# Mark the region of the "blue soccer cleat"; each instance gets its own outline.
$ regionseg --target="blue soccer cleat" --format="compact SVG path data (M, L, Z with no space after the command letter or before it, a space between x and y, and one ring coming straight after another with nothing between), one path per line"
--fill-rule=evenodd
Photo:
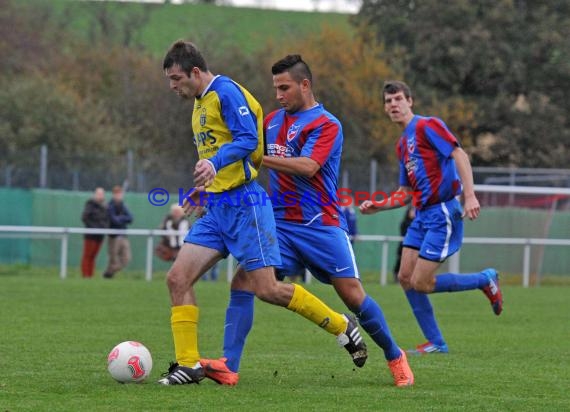
M415 349L407 350L407 354L416 355L436 354L438 353L443 354L447 354L449 351L447 346L445 343L441 345L437 345L430 342L425 343L417 346Z
M493 311L497 316L501 314L503 307L503 302L502 293L499 286L499 275L497 271L493 268L489 268L482 271L482 273L486 275L488 279L488 285L482 288L483 293L487 296L491 304Z

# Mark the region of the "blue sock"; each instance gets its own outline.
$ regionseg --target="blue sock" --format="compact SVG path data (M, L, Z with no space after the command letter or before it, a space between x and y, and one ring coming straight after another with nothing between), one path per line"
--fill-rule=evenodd
M444 345L445 342L441 333L434 315L433 308L430 302L428 295L423 293L418 292L412 289L405 291L406 296L412 308L413 312L425 338L430 342L437 345Z
M238 372L241 358L246 338L252 326L254 311L254 293L246 291L235 290L231 290L229 306L226 311L226 316L224 330L224 340L223 351L224 355L227 359L227 365L230 370L234 372Z
M443 292L453 292L477 289L482 288L487 285L489 281L486 275L480 272L479 273L465 274L456 274L448 273L437 275L435 287L433 293Z
M366 296L359 310L355 313L359 319L359 322L363 329L367 332L377 345L381 347L384 351L385 357L389 361L400 357L401 355L400 350L392 337L380 306L370 297Z

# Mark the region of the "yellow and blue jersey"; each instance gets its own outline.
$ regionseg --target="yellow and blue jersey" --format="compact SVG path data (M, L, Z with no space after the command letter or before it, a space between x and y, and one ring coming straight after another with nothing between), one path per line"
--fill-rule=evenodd
M207 188L208 192L217 193L227 191L240 186L256 178L263 158L263 114L261 106L253 96L244 88L226 76L216 76L201 96L196 98L192 118L192 126L194 134L194 139L200 159L207 159L212 162L217 173L213 183Z

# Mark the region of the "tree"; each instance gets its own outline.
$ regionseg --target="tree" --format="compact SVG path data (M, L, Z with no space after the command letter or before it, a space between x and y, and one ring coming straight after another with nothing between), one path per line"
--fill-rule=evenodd
M190 117L192 108L191 104L181 104L180 99L170 91L159 60L133 49L100 44L87 48L79 46L73 49L70 55L62 55L58 67L57 77L84 98L88 98L102 103L113 123L126 132L120 137L125 149L131 150L136 158L137 168L136 172L146 175L147 185L170 187L190 186L189 177L185 174L186 181L178 181L184 174L179 171L188 169L197 156L193 147ZM97 67L97 70L88 70L92 67Z
M17 168L26 167L35 162L30 156L38 152L41 145L47 145L54 163L61 172L69 176L74 170L92 167L101 161L101 156L115 157L123 148L123 142L115 137L124 135L124 131L120 129L114 124L103 106L94 102L82 99L75 92L64 85L39 76L33 77L24 77L12 78L0 84L0 143L4 149L0 160L3 167ZM20 182L26 186L36 184L35 180L31 182ZM114 171L106 170L109 174Z
M368 189L369 166L371 158L377 160L383 170L383 175L388 176L394 172L396 160L395 143L401 131L385 116L382 95L383 81L390 79L399 79L404 76L393 63L393 54L388 52L382 44L357 32L340 31L330 27L323 27L321 31L303 38L269 42L264 49L247 57L239 50L229 50L212 61L212 66L228 68L227 74L247 86L262 104L266 114L278 107L272 85L270 68L273 63L287 54L301 53L312 69L314 90L318 101L323 103L327 109L341 120L345 139L342 168L351 170L351 187L361 189ZM467 143L471 142L469 131L462 125L474 123L476 106L460 98L432 99L430 94L417 102L421 105L438 108L435 113L446 117L451 126L457 128ZM388 183L382 182L386 186L394 184L395 178Z
M119 2L106 1L104 2L79 5L80 7L88 10L87 15L88 36L91 44L103 43L110 45L121 45L125 47L142 47L140 39L141 30L150 19L153 8L153 4L136 4L126 5ZM68 10L77 5L68 4L66 10Z
M58 50L52 44L61 44L65 35L64 23L58 24L52 10L48 7L39 7L33 8L28 4L7 0L0 0L0 57L0 70L3 75L26 72L44 69L49 66L54 56L58 54Z
M376 157L380 160L387 161L391 158L394 135L398 134L382 113L383 107L380 94L383 80L394 77L394 73L384 61L384 49L379 45L365 45L350 33L336 30L330 27L323 27L321 31L296 41L293 48L291 41L269 42L265 48L249 58L238 57L239 50L225 55L232 63L226 62L225 67L231 68L231 75L246 85L262 103L265 114L279 107L272 86L271 65L288 54L301 53L302 57L309 65L313 73L313 88L318 101L324 104L325 108L337 116L343 124L346 141L345 150L345 159L361 158L361 151L365 152L367 158ZM390 146L389 155L385 152L386 146ZM225 64L216 62L220 66Z
M545 115L570 110L570 102L563 96L570 85L570 47L567 40L570 35L570 4L559 0L548 0L540 3L522 0L507 0L471 2L467 0L446 2L445 7L437 0L417 2L406 0L389 1L381 0L364 0L362 8L354 20L361 29L373 31L377 40L385 43L388 51L394 51L397 58L396 65L404 68L406 80L414 85L420 96L431 96L435 100L462 97L478 107L475 122L463 125L473 137L475 154L481 154L477 147L481 138L490 144L492 150L485 150L486 156L474 156L475 161L484 164L553 167L567 167L566 161L557 156L549 158L548 152L567 136L570 125L568 116ZM521 112L515 105L522 100L528 102L528 111ZM542 130L557 130L539 138L532 134Z
M0 21L13 23L0 29L7 34L0 39L0 50L8 50L9 59L2 59L2 89L0 93L0 138L5 148L1 159L5 166L29 166L29 159L24 154L31 150L36 153L43 144L48 146L51 167L55 162L65 175L78 168L98 173L102 181L113 175L114 183L126 177L126 165L122 161L127 150L134 152L138 173L146 176L147 183L169 187L189 186L187 174L182 173L196 157L192 144L192 131L189 119L190 108L181 106L169 90L158 60L139 50L112 44L103 37L91 43L86 43L73 36L65 36L65 29L49 8L41 5L30 7L6 2L7 8L0 11ZM59 38L58 47L53 47L50 41ZM186 181L182 182L180 176L186 176ZM188 145L190 150L180 150Z

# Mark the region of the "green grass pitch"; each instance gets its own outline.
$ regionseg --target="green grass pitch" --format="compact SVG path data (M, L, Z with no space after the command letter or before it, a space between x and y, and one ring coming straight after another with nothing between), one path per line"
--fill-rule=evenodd
M409 357L417 381L413 388L395 388L381 352L368 337L369 360L363 369L354 368L347 352L337 346L334 338L302 318L284 309L257 302L254 324L245 349L238 387L222 387L207 379L199 385L164 387L155 383L174 355L169 322L169 301L163 274L158 274L152 282L146 282L137 275L126 273L111 281L100 279L83 280L75 277L62 281L57 276L57 270L34 271L4 268L0 272L0 411L173 411L177 410L234 411L332 411L336 410L405 411L421 410L446 411L468 410L553 411L569 410L570 300L568 287L522 288L518 286L504 286L505 308L501 317L494 316L488 303L480 292L434 295L432 300L451 351L449 355ZM215 357L221 355L223 323L229 288L226 282L202 282L196 286L200 307L199 341L202 356ZM140 340L153 354L154 365L150 378L143 384L121 385L112 380L106 369L106 356L114 345L125 340ZM369 293L380 302L398 343L407 348L422 342L421 336L401 289L393 285L385 287L370 283L365 285ZM330 287L313 283L307 287L340 312L345 309Z

